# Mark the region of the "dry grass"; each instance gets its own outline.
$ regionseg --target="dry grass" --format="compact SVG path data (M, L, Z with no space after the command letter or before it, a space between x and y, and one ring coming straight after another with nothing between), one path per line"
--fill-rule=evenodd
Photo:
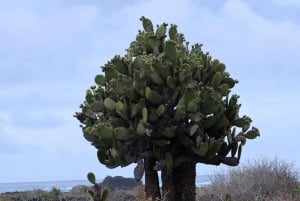
M212 179L212 184L206 187L201 188L201 190L198 194L197 198L202 201L223 201L227 200L242 201L279 201L283 200L298 201L300 200L299 194L294 191L299 189L296 172L291 164L276 159L274 160L261 159L250 163L250 162L243 166L231 169L224 174L217 174Z

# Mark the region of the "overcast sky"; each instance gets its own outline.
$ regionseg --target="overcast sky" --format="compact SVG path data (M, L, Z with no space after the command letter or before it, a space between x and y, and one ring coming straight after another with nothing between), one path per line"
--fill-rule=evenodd
M85 179L87 172L93 171L99 179L109 175L120 175L131 177L134 165L126 168L107 169L98 162L95 149L83 137L78 122L73 116L83 101L86 89L93 85L94 76L101 72L101 67L116 54L124 55L131 41L135 39L138 29L142 29L139 19L142 15L152 19L154 24L169 23L177 24L180 32L184 33L190 44L203 43L203 50L210 52L211 56L225 63L231 76L239 80L239 84L232 91L240 95L241 115L246 114L252 118L254 126L260 129L262 136L247 143L243 151L241 164L263 156L272 159L276 157L292 163L300 170L300 131L299 115L300 91L300 0L267 0L263 1L249 0L214 0L164 0L132 0L128 1L116 0L106 1L88 0L84 1L74 0L50 0L46 1L32 0L21 1L9 0L0 0L0 182L39 181ZM196 168L198 174L208 174L220 171L223 167L200 165Z

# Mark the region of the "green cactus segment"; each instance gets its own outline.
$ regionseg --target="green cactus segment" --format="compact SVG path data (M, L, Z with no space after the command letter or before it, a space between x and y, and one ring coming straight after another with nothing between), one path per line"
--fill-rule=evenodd
M104 75L96 75L95 78L95 83L99 85L100 86L105 86L106 82Z
M231 148L232 146L231 151L231 157L234 157L238 149L238 144L239 143L235 142L231 144Z
M199 127L196 123L195 125L194 125L190 128L189 135L192 136L198 131Z
M145 106L142 110L142 120L145 125L148 121L148 111L146 107Z
M153 32L153 25L151 20L143 16L140 18L140 22L141 20L142 22L143 27L146 32Z
M161 104L161 106L160 104L156 111L156 113L158 116L162 116L166 111L166 109L165 105Z
M235 137L232 138L237 142L241 142L242 145L245 145L246 141L246 137L243 135L238 135Z
M229 144L232 144L233 140L231 132L228 132L227 135L227 140Z
M116 108L116 102L110 98L106 98L104 101L104 107L108 109L109 110L114 111Z
M103 70L105 73L105 78L109 81L114 78L117 78L118 76L118 74L115 70L115 69L110 66L106 66L108 67L104 67Z
M167 86L172 89L175 89L176 86L175 85L174 79L170 76L168 76L167 79Z
M122 94L126 93L128 88L127 83L126 81L120 80L115 83L114 91L118 94Z
M237 101L239 97L238 95L232 95L229 101L229 106L228 107L230 108L235 107L233 106L237 104Z
M101 196L101 201L103 201L107 200L109 193L109 191L106 187L103 191L102 189Z
M216 89L218 88L221 82L221 79L222 77L220 72L216 72L213 77L211 81L211 85Z
M209 150L208 155L213 156L219 151L223 143L220 142L214 139L212 139L209 144Z
M228 119L224 116L220 118L217 122L216 127L219 128L224 128L228 126L229 126L230 123Z
M207 152L208 154L209 147L209 143L207 142L203 142L205 143L200 143L199 146L199 155L202 157L206 156Z
M151 72L151 76L150 74L152 80L155 84L160 85L164 84L164 80L162 79L160 75L157 71L155 71Z
M237 126L238 127L244 127L247 123L247 121L243 118L239 118L233 121L233 125Z
M214 126L217 122L217 120L216 116L212 115L213 116L208 116L204 121L204 125L203 123L204 128L210 128Z
M123 74L128 75L129 71L128 73L128 67L126 63L124 61L120 56L116 56L112 61L114 63L114 67L119 73Z
M101 128L99 131L99 136L104 139L112 139L114 131L112 128Z
M220 93L221 91L222 96L225 96L229 94L229 85L227 84L221 84L219 87Z
M150 88L148 87L146 87L145 94L145 96L147 100L151 100L152 96L152 92Z
M152 90L148 87L146 87L145 92L145 96L147 100L154 104L159 104L161 103L163 99L161 95L157 92L153 90Z
M86 92L86 96L85 97L88 104L91 104L93 100L93 96L94 97L92 92L89 88Z
M239 145L238 152L238 160L240 160L242 151L242 145Z
M87 191L88 195L90 195L92 197L96 196L95 195L93 190L92 189L88 189Z
M114 134L115 138L119 140L123 140L127 138L129 136L129 132L128 128L122 127L116 127L114 130Z
M106 154L101 150L98 150L97 153L97 157L100 163L104 164L107 158Z
M138 70L140 69L146 65L144 61L141 57L142 56L137 56L131 64L132 71L133 70Z
M111 156L116 160L120 160L119 159L120 156L118 151L113 147L110 152L111 152Z
M165 129L164 136L165 136L169 138L173 138L175 135L176 134L175 131L177 127L178 126L170 126L172 127L168 127Z
M157 38L161 39L161 38L165 37L165 36L167 29L167 25L168 24L164 23L158 27L156 31L156 34Z
M260 136L259 130L257 128L253 127L252 130L248 131L245 135L246 138L249 139L254 139L259 136Z
M209 115L217 112L219 108L219 104L215 101L211 99L208 99L207 101L200 104L200 108L201 112L205 115Z
M111 122L112 127L116 128L117 127L123 127L127 128L129 125L127 121L120 118L113 118L112 117Z
M96 179L94 173L90 172L87 174L88 181L92 183L92 184L96 184Z
M235 80L231 78L225 78L223 79L223 83L224 83L228 84L229 88L233 88L234 87L237 82L238 84L238 80Z
M187 111L193 113L197 112L199 109L199 103L198 105L195 101L191 100L193 101L188 102L187 107Z
M170 40L168 41L166 41L165 46L165 55L169 60L174 61L175 61L177 57L176 46L176 41Z
M137 126L136 132L140 135L144 135L145 133L145 129L146 131L144 124L142 120L140 120Z
M177 26L172 24L171 25L171 26L168 33L169 34L169 38L172 40L176 40L177 30Z
M103 110L104 109L104 105L103 101L96 101L92 103L91 104L90 106L92 111L95 112L99 112Z
M160 39L156 38L158 37L153 36L151 37L149 37L148 40L149 44L151 48L158 48L159 47L161 43Z
M222 63L216 64L214 62L213 67L213 71L216 72L221 72L221 73L225 71L226 67L225 64Z
M88 132L83 131L84 134L83 135L86 140L90 142L94 142L96 138L95 135Z
M153 123L157 122L159 118L158 114L153 112L151 112L149 116L149 121Z

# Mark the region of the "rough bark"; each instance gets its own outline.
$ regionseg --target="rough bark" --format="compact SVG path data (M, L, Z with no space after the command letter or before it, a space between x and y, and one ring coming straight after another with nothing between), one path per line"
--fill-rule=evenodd
M195 201L195 194L196 189L195 185L196 171L196 166L195 162L191 161L186 161L182 163L179 166L174 168L171 173L168 174L167 170L166 169L162 170L162 189L163 197L164 197L169 201Z
M195 183L196 175L196 166L195 162L189 161L183 163L182 164L179 169L180 169L180 172L177 173L181 175L181 185L179 188L183 189L182 190L181 194L182 200L187 201L195 201L196 189Z
M174 201L176 197L175 192L176 194L175 187L176 189L174 182L175 182L174 179L173 174L169 174L166 169L164 169L161 171L162 187L162 197L165 199L163 200Z
M160 190L159 185L159 180L157 172L153 169L155 164L155 160L151 159L146 159L144 160L145 178L145 191L146 197L151 198L152 198L153 201L157 198L161 198Z

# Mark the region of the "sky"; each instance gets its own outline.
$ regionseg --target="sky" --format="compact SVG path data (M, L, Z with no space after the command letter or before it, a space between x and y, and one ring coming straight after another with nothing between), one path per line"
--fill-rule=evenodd
M84 100L85 92L94 82L95 74L101 74L101 66L118 54L123 55L142 26L139 18L144 15L152 20L154 25L164 23L177 24L179 32L184 33L189 44L202 43L205 52L225 63L231 76L239 80L239 84L232 90L232 94L239 94L242 105L240 114L250 116L253 121L252 125L260 129L261 136L254 140L248 140L243 150L241 165L249 161L264 158L272 159L276 158L293 164L295 169L300 169L300 144L299 137L300 125L299 121L300 107L300 77L300 0L267 0L263 1L249 0L132 0L126 1L116 0L106 1L88 0L84 1L74 0L51 0L46 1L32 0L21 1L11 0L0 0L0 183L9 182L48 181L85 179L88 172L93 171L98 179L108 175L132 177L134 165L124 168L108 169L97 161L96 149L83 138L79 123L73 116L76 112L80 111L79 106ZM197 168L197 174L212 174L219 171L224 171L224 166L211 166L199 164Z

